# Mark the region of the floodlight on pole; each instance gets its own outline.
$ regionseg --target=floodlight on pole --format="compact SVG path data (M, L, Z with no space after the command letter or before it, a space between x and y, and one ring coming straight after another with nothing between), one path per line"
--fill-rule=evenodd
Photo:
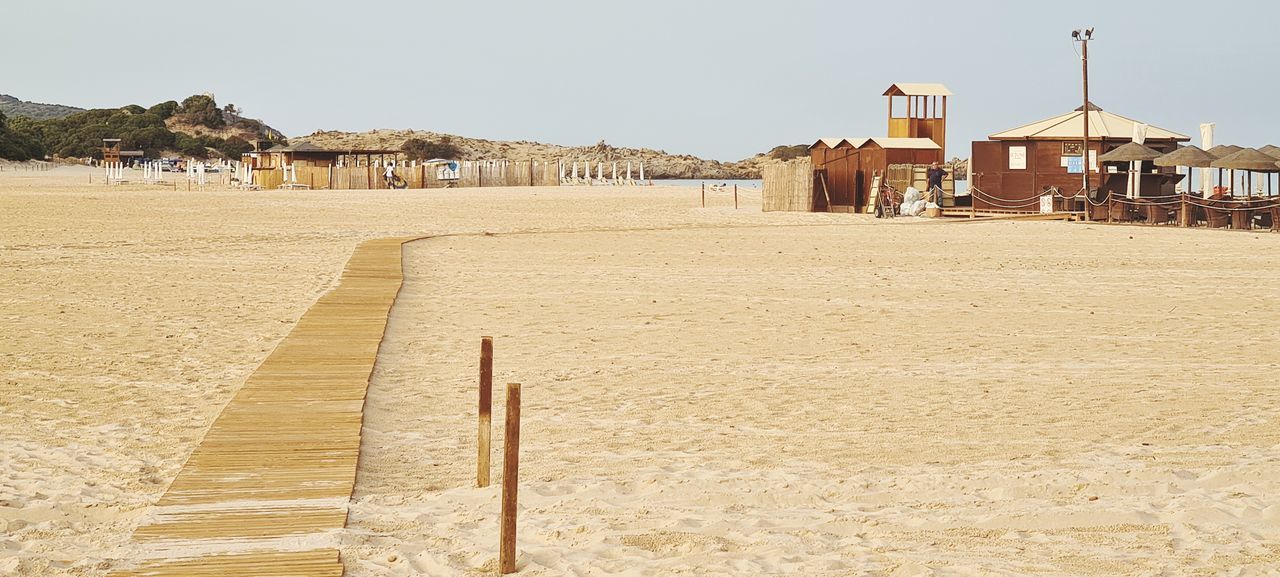
M1089 120L1090 106L1088 92L1088 45L1094 31L1093 26L1085 29L1072 31L1073 41L1081 43L1081 52L1083 88L1083 104L1082 111L1083 122L1082 155L1083 177L1083 190L1087 198L1090 191L1089 134Z

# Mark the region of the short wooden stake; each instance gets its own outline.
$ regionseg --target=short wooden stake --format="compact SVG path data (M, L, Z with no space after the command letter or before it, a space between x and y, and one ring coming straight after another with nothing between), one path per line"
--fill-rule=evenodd
M706 186L704 181L701 185L701 204L704 209L706 205Z
M734 207L736 211L738 208L738 185L734 183Z
M517 383L508 383L507 390L504 448L502 498L501 506L500 550L499 561L501 574L516 572L516 536L519 442L521 385Z
M492 385L492 365L493 349L492 337L486 336L482 338L481 348L479 385L478 420L477 487L487 487L490 483L491 423Z

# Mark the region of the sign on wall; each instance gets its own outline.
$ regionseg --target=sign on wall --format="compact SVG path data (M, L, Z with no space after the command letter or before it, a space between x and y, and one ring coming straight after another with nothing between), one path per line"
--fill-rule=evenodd
M1062 142L1062 156L1082 156L1083 144L1082 142Z
M1011 146L1009 149L1009 157L1008 161L1010 170L1026 170L1027 152L1025 146Z
M1084 160L1083 156L1075 156L1073 157L1063 157L1066 161L1067 172L1070 174L1084 174Z

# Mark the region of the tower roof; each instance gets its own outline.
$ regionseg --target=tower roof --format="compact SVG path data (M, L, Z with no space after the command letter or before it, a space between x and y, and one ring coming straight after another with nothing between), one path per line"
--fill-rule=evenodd
M894 83L882 94L885 96L951 96L952 92L942 84L938 83Z

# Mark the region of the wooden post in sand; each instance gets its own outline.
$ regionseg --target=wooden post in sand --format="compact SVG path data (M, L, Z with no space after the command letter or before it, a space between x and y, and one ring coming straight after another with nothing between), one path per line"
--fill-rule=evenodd
M734 207L736 211L738 208L738 185L734 183Z
M480 364L478 416L478 432L477 487L487 487L490 483L491 426L492 382L492 337L482 336Z
M702 208L706 208L706 201L705 203L706 195L706 186L704 181L701 185L701 204Z
M517 383L508 383L507 390L504 447L502 496L501 506L500 551L499 559L500 573L505 574L516 572L516 528L517 506L519 438L520 418L520 397L521 385Z

